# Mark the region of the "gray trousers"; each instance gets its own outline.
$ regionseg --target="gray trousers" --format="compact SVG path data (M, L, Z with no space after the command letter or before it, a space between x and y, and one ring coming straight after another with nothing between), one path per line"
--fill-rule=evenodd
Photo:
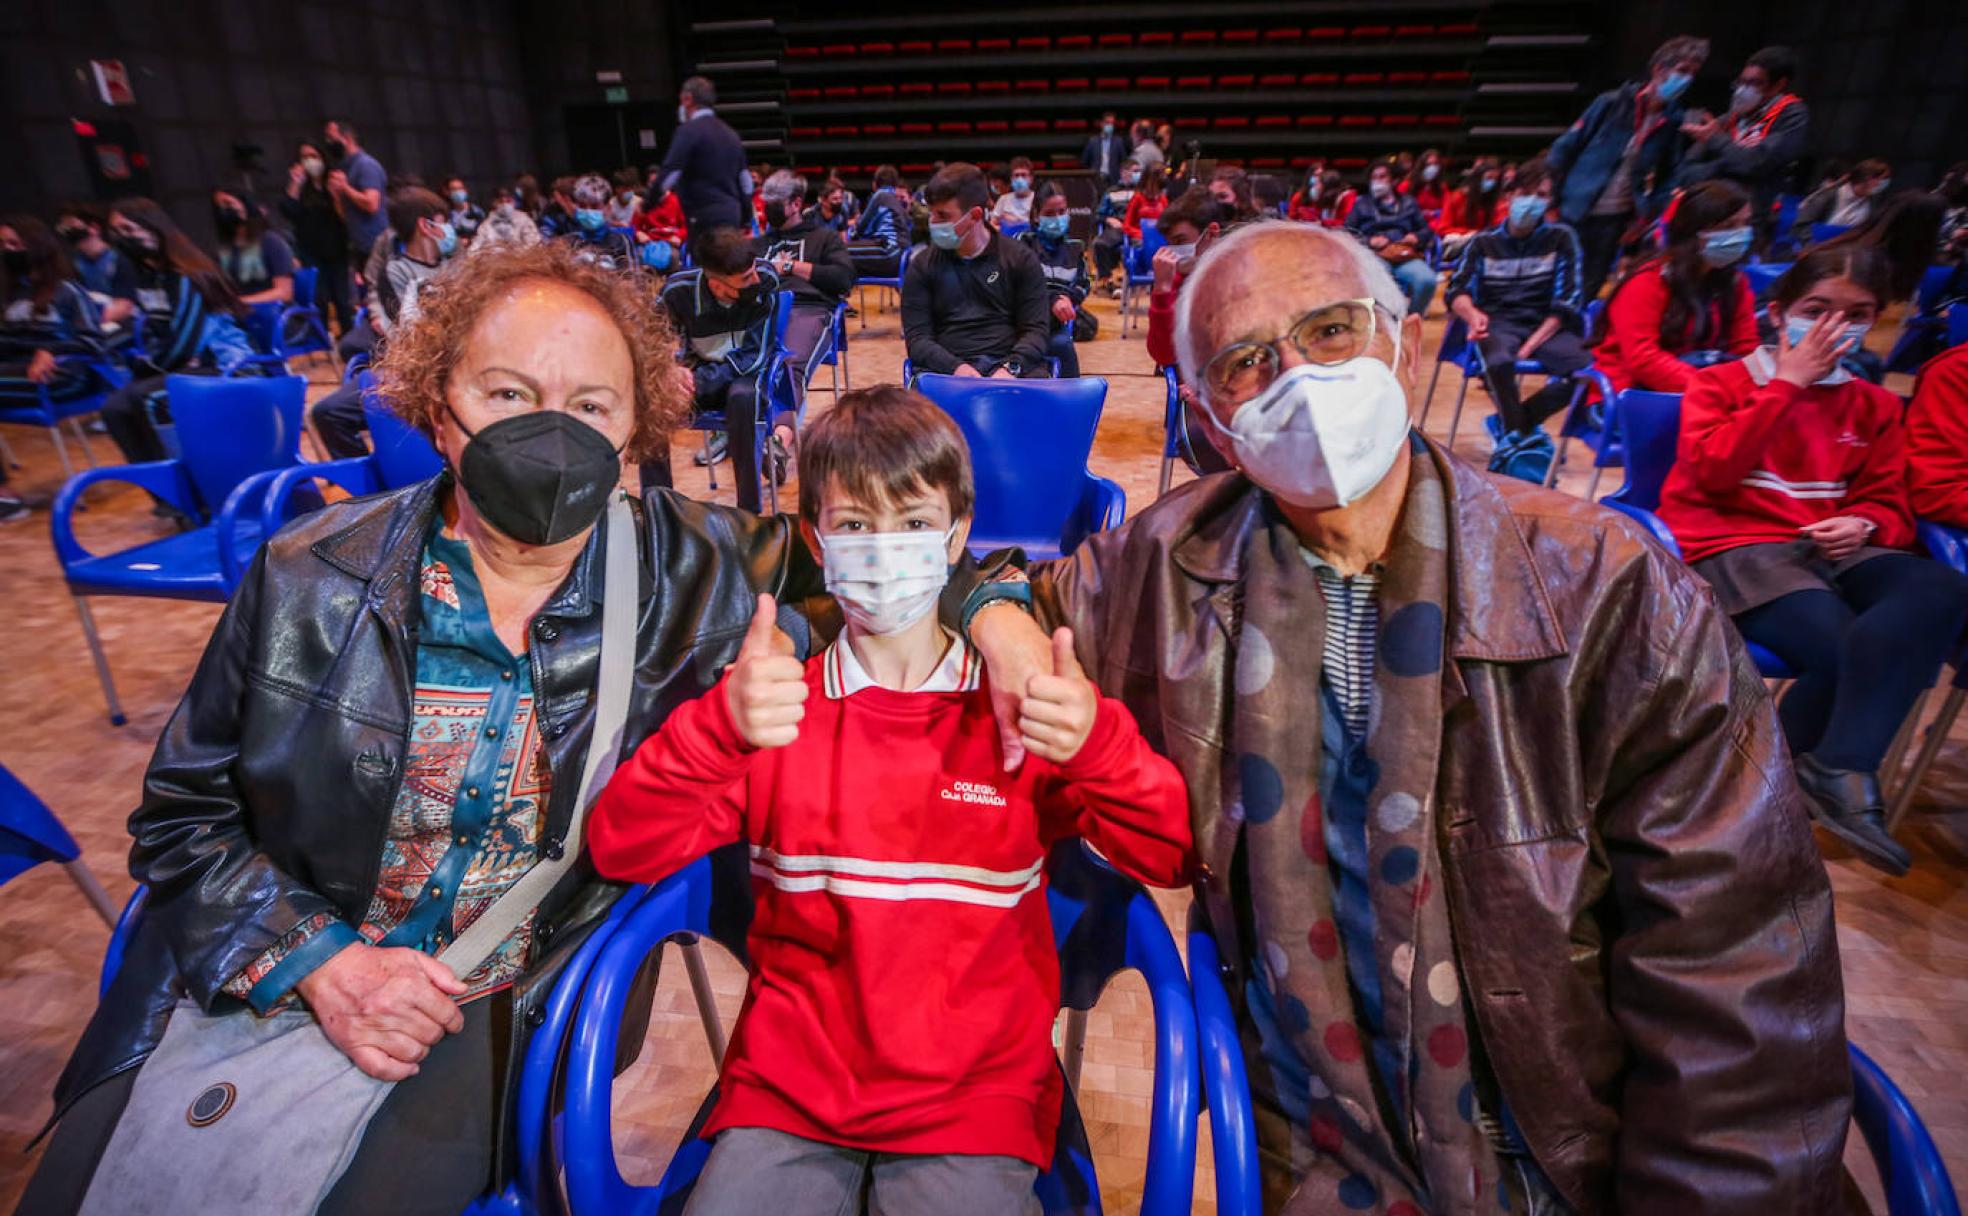
M1035 1166L1008 1156L924 1155L874 1153L825 1144L769 1129L733 1128L719 1134L684 1212L689 1216L857 1216L865 1193L869 1216L1036 1216L1042 1210L1033 1189L1038 1172Z

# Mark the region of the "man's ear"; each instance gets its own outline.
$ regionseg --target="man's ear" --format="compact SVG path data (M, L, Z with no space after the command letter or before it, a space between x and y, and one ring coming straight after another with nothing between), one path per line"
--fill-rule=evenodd
M1418 315L1410 313L1402 320L1398 338L1401 364L1398 378L1407 396L1413 401L1421 357L1422 335L1422 322ZM1411 416L1416 412L1411 404ZM1425 406L1425 402L1413 404Z

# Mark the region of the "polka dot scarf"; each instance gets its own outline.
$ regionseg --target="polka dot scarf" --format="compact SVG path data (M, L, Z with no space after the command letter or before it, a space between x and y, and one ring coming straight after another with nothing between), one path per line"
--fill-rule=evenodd
M1292 1158L1304 1166L1287 1212L1359 1212L1398 1216L1495 1213L1509 1210L1495 1155L1476 1123L1466 1018L1440 871L1434 790L1442 727L1441 684L1448 577L1447 522L1442 472L1424 450L1413 459L1402 519L1381 572L1373 703L1364 752L1333 785L1334 806L1322 806L1319 790L1323 713L1320 672L1326 617L1323 595L1290 527L1274 514L1250 539L1238 640L1232 735L1237 761L1225 769L1225 806L1244 821L1257 950L1282 1030L1310 1070L1308 1125L1293 1128ZM1353 872L1366 874L1365 887L1335 878L1334 844L1354 849Z

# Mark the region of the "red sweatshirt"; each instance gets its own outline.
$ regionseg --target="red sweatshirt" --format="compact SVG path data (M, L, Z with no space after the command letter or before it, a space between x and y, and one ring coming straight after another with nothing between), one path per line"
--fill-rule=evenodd
M1178 359L1173 339L1175 320L1175 302L1186 276L1178 270L1172 280L1168 291L1151 291L1145 347L1157 366L1177 366Z
M635 223L637 231L647 234L651 239L671 243L681 243L687 238L686 217L677 195L673 191L665 194L661 202L638 213Z
M865 1151L1010 1155L1044 1168L1051 1159L1062 1096L1051 1040L1060 983L1042 870L1047 845L1064 836L1081 835L1119 868L1158 886L1186 880L1191 842L1185 787L1173 764L1151 752L1121 704L1102 697L1094 730L1077 757L1062 767L1029 758L1015 774L1002 770L996 726L975 652L958 644L925 689L905 694L869 684L843 643L807 663L809 695L797 742L783 748L752 751L735 732L723 685L681 708L617 771L591 816L589 845L597 871L615 880L658 881L715 847L744 838L750 845L756 907L747 942L754 965L743 1010L723 1064L720 1097L703 1135L731 1127L762 1127Z
M1141 241L1143 224L1157 219L1166 207L1168 202L1166 193L1151 200L1138 190L1131 198L1123 220L1124 233L1128 239L1137 243Z
M1744 360L1696 370L1683 396L1676 463L1665 481L1659 513L1691 562L1740 546L1798 539L1799 528L1837 516L1855 515L1877 525L1870 543L1895 549L1910 546L1914 535L1906 488L1906 438L1897 395L1856 378L1802 388L1771 378L1773 348L1760 348Z
M1926 363L1920 370L1906 418L1908 450L1908 492L1913 515L1959 528L1968 528L1968 344L1951 348Z
M1619 392L1631 387L1670 393L1684 393L1697 370L1676 357L1696 348L1692 322L1679 336L1663 337L1663 317L1672 295L1663 272L1666 263L1658 258L1626 279L1607 303L1607 334L1595 349L1595 363ZM1735 294L1728 333L1721 333L1721 308L1711 303L1707 340L1701 349L1719 349L1742 358L1759 346L1754 297L1746 277L1739 272L1732 276Z

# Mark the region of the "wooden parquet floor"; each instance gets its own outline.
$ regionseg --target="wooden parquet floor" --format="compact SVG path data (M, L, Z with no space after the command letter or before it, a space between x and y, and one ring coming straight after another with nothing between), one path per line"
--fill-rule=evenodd
M49 545L46 513L0 529L1 661L8 696L0 704L0 760L52 805L84 847L84 859L118 901L130 893L124 824L154 741L183 688L219 610L166 601L97 600L94 607L131 721L123 728L109 726L77 623ZM1963 729L1944 752L1903 835L1917 857L1907 878L1887 880L1823 839L1836 894L1852 1036L1892 1074L1920 1109L1958 1180L1968 1175L1968 909L1968 752ZM11 1210L37 1157L26 1144L50 1114L49 1090L93 1004L106 930L59 868L43 866L0 889L0 1210ZM1081 1100L1112 1213L1136 1211L1145 1150L1154 1037L1145 988L1136 976L1123 975L1090 1015ZM617 1085L617 1142L630 1179L655 1179L715 1074L679 967L666 967L645 1052ZM1081 349L1085 373L1110 377L1110 395L1091 464L1125 486L1132 511L1153 501L1161 438L1163 393L1137 336L1122 341L1114 305L1101 299L1102 337ZM157 534L138 492L114 488L94 495L80 529L85 545L117 546ZM854 329L849 356L855 384L899 377L902 354L896 313L871 308L866 330ZM44 504L59 487L60 470L45 434L10 426L5 435L26 467L13 473L14 486ZM731 959L711 949L712 977L727 1024L737 1012L743 978ZM1458 446L1475 456L1486 402L1476 389ZM1198 1174L1196 1211L1214 1211L1206 1131ZM1442 436L1454 392L1453 374L1444 377L1428 429ZM1158 898L1179 940L1189 895L1172 891ZM1877 1188L1856 1135L1847 1157L1877 1203ZM679 452L678 468L685 492L709 495L705 479ZM1439 304L1427 330L1430 355L1441 330ZM1582 494L1585 473L1569 471L1563 486ZM117 459L106 439L92 439L99 460ZM312 372L324 392L332 375L323 363ZM714 497L732 501L728 481Z

